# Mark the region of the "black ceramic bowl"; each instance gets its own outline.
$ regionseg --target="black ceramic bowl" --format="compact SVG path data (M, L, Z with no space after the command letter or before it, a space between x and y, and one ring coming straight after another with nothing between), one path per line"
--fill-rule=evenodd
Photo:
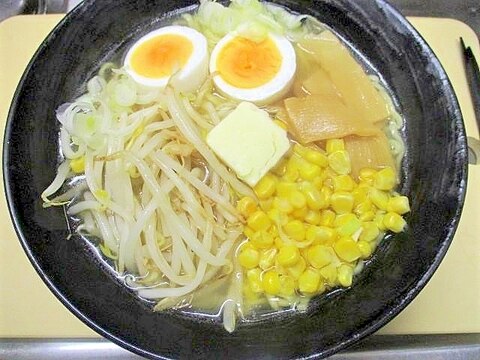
M369 264L348 289L338 290L314 300L306 313L290 315L249 324L241 324L233 334L228 334L219 323L205 321L171 312L153 313L150 305L140 300L128 290L98 261L84 241L76 236L66 239L68 233L62 209L42 209L40 194L54 177L58 160L58 125L53 112L62 103L73 99L85 90L85 83L99 68L100 64L123 52L131 40L154 27L163 18L195 6L195 1L103 0L87 0L59 24L35 54L19 85L9 114L4 145L4 172L6 192L12 217L21 242L34 267L55 295L78 317L97 332L118 344L139 354L154 358L226 358L230 359L324 357L346 347L377 330L402 310L424 286L443 258L457 226L465 194L467 171L465 134L459 107L447 77L433 53L408 22L388 4L380 0L346 0L276 1L300 13L309 13L328 25L354 45L383 79L391 91L405 120L404 134L408 150L402 168L401 191L411 199L411 213L407 216L408 230L382 242Z

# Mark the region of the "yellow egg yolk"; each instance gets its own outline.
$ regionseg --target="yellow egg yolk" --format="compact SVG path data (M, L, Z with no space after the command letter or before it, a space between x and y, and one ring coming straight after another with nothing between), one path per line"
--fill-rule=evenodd
M275 77L279 71L282 63L282 57L275 43L269 38L259 42L255 42L245 38L240 37L236 37L225 45L219 53L216 64L218 73L224 81L238 88L253 88L258 87L267 83Z
M135 72L142 76L150 78L161 78L170 75L185 65L189 59L193 51L193 45L190 40L183 36L172 34L164 34L152 38L139 45L134 51L130 60L130 65Z

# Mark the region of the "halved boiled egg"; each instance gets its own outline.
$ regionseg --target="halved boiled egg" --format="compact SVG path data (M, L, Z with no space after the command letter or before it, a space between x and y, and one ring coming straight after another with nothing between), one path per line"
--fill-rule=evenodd
M270 33L264 40L257 42L235 34L230 33L220 40L215 47L211 55L209 68L211 73L216 75L214 79L215 86L220 93L238 100L249 101L258 104L263 104L277 100L287 93L292 84L296 68L296 56L293 46L285 37Z
M200 33L194 29L182 26L166 26L147 34L137 41L129 50L125 58L124 63L126 70L136 82L147 86L163 88L169 83L180 91L186 92L195 90L204 82L208 74L208 51L206 38Z

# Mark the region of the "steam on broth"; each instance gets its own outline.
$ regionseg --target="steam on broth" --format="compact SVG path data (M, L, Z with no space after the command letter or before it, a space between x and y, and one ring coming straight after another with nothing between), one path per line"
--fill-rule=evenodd
M57 109L62 157L55 179L42 195L45 207L67 205L67 214L77 220L76 233L101 239L98 245L101 254L111 262L115 270L140 297L156 301L155 311L171 308L221 316L225 330L233 331L238 317L246 321L259 314L307 308L310 298L338 287L348 287L387 232L402 232L406 224L402 216L410 210L408 198L397 193L398 171L405 147L400 133L402 121L380 79L366 71L358 57L332 30L309 16L294 14L283 8L254 0L233 0L228 7L206 0L192 13L184 14L171 24L147 34L130 47L122 64L104 63L98 74L87 82L87 93Z

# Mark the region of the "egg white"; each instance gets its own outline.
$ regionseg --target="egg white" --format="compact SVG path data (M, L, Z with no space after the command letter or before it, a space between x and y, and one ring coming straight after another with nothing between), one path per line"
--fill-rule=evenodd
M194 90L201 86L205 80L208 74L208 50L206 38L199 32L194 29L188 27L175 25L160 28L147 34L138 40L128 51L124 61L124 65L127 72L136 82L149 87L161 88L165 88L169 83L178 90L184 92L189 92ZM179 71L167 76L159 78L152 78L143 76L137 73L130 65L131 58L137 48L145 42L157 36L166 34L183 36L191 42L193 49L190 57L186 63Z
M269 36L277 48L282 58L282 62L279 70L272 80L266 83L257 87L247 89L236 87L226 82L220 75L216 75L213 79L217 90L224 95L239 100L252 102L258 105L262 105L268 103L278 100L286 94L292 85L296 69L296 55L293 46L285 37L274 34L269 34ZM234 33L229 33L218 42L213 51L210 58L210 73L215 73L217 70L217 62L219 54L224 47L226 45L238 35Z

